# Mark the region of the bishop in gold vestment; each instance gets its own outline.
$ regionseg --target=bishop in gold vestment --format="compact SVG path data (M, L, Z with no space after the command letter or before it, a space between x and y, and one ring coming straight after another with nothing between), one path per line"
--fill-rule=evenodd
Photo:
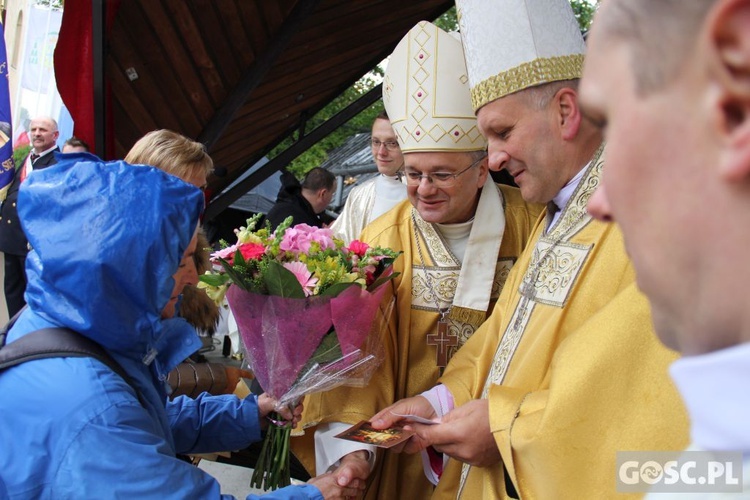
M317 424L329 422L355 423L369 418L379 410L402 398L416 395L432 387L440 376L437 360L439 346L428 345L428 336L436 332L440 313L435 303L434 293L449 304L455 291L461 264L451 252L434 225L424 222L409 201L405 201L367 227L361 239L371 245L385 246L405 253L395 261L394 270L401 274L391 282L396 302L389 330L384 337L385 359L365 388L344 387L310 397L305 402L305 436L293 439L293 450L309 471L319 474L325 471L315 471L312 435ZM461 345L469 337L492 309L510 269L525 246L541 207L525 203L516 188L496 185L502 195L505 218L505 228L499 253L496 257L493 290L485 314L476 325L449 317L449 335L456 336ZM370 478L366 498L397 499L417 499L430 497L433 487L425 478L420 456L381 452ZM496 223L501 214L483 214L488 223ZM484 189L495 189L495 184L488 182ZM417 237L425 262L420 256ZM485 262L486 268L490 269L493 263Z
M454 357L440 380L451 391L456 407L472 399L489 398L490 428L503 461L491 467L472 467L450 459L433 498L491 499L506 498L506 473L521 498L559 499L612 498L616 490L616 452L634 450L681 450L688 442L688 421L682 402L667 375L667 368L677 355L663 347L653 332L647 299L637 290L633 268L625 252L621 233L615 225L598 222L585 212L586 202L598 184L603 161L597 158L589 167L556 224L543 234L547 219L541 215L529 246L519 259L490 318Z

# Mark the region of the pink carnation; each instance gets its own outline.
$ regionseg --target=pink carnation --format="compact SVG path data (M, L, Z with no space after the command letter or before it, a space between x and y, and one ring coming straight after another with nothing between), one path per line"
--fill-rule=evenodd
M263 245L255 243L247 243L240 246L239 249L242 255L245 260L253 260L260 259L265 253L265 248Z
M226 260L231 264L234 258L234 256L240 245L238 244L233 245L212 253L210 257L213 262L217 262L219 258Z
M283 264L284 267L293 273L295 277L302 287L306 297L313 294L314 288L318 281L318 279L312 277L312 273L308 270L305 264L301 262L288 262Z
M348 250L353 253L360 257L363 257L368 249L369 249L369 245L361 241L357 240L353 240L348 246Z

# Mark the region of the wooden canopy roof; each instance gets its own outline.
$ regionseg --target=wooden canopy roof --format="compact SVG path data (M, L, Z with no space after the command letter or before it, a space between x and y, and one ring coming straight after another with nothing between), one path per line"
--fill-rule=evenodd
M273 161L239 184L238 192L212 199L206 214L212 219L238 197L320 138L381 96L378 88L317 131L303 130L307 120L384 59L412 26L421 20L434 20L453 5L453 0L376 0L128 0L121 2L113 15L103 59L105 80L111 90L107 126L110 130L113 157L122 158L137 139L153 129L168 128L205 143L222 177L210 176L209 193L218 193L289 135L301 129L305 135L294 150Z

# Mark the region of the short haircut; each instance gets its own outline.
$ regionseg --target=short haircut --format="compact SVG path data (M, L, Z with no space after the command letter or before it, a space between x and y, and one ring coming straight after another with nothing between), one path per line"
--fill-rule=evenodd
M390 120L386 111L380 111L382 112L378 113L374 121L380 119L384 119L390 121Z
M66 140L63 146L67 146L83 148L88 152L90 149L89 145L84 141L74 136L72 136Z
M716 0L620 0L610 2L608 15L603 18L601 22L605 23L600 31L610 37L628 42L630 49L630 62L635 81L636 93L643 96L662 89L676 78L681 67L695 50L696 36L708 12Z
M173 131L163 129L150 132L136 142L125 157L125 161L132 164L144 164L156 167L172 175L185 179L197 174L201 173L207 176L213 171L213 161L206 151L205 146L198 142L193 141Z
M302 188L311 191L316 191L323 189L331 190L333 188L335 181L335 176L329 171L321 167L315 167L306 174L302 184Z
M580 79L569 80L555 81L527 88L520 91L524 97L527 103L532 109L541 110L546 108L558 92L564 88L569 88L577 92Z

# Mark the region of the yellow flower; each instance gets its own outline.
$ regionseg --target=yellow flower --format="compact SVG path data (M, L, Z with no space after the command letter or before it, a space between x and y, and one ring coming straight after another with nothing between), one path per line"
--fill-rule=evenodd
M224 300L225 295L227 291L228 285L222 285L217 287L209 285L201 281L196 284L197 288L205 290L205 292L217 305L221 306Z
M251 243L260 244L264 244L264 241L256 234L253 231L249 231L246 227L241 227L236 232L238 243L242 244Z

